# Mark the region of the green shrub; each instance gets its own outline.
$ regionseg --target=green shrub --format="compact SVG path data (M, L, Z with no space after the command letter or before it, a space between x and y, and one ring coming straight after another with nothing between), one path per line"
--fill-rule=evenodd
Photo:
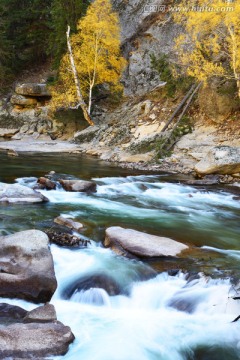
M171 63L170 63L166 54L162 54L158 56L157 58L155 54L151 54L150 57L151 61L151 65L154 70L157 71L162 81L166 82L165 88L167 97L174 97L175 93L178 91L186 92L189 89L193 82L193 78L189 76L176 75L181 73L180 69L175 65L174 67Z

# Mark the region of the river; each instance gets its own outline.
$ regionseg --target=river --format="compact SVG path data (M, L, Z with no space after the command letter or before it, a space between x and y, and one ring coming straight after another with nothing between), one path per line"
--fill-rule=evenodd
M240 321L231 323L240 313L240 301L232 299L239 295L240 225L240 201L225 187L194 187L181 184L182 177L165 174L144 174L139 171L120 169L113 165L77 155L22 155L18 157L8 157L4 154L0 154L0 182L16 182L33 187L37 178L53 170L70 178L93 179L97 184L97 192L91 195L65 192L61 187L56 190L40 191L50 199L49 203L33 205L0 205L0 234L5 235L17 231L35 228L45 230L56 216L72 217L84 224L83 237L91 240L91 245L85 249L69 249L51 245L58 284L58 288L51 301L57 310L58 319L71 328L76 338L68 353L60 359L74 360L240 360ZM153 234L166 236L190 245L190 251L182 257L171 259L146 261L130 260L117 256L109 249L105 249L102 244L106 227L116 225ZM85 283L100 276L117 288L116 294L109 295L104 289L91 287L84 290L77 289L80 283ZM9 303L32 309L35 305L24 301L6 299Z

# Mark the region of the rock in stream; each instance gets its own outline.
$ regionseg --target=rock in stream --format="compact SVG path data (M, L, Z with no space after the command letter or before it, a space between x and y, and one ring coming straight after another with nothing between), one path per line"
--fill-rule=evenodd
M50 300L56 289L57 283L54 270L53 259L49 247L49 240L47 235L41 231L37 230L29 230L18 232L12 235L4 236L0 237L0 297L20 298L34 302L45 302Z
M74 336L69 327L64 325L57 320L55 309L53 305L49 304L39 307L28 312L20 307L2 303L0 306L0 359L42 359L48 356L64 355L68 350L69 345L74 341Z
M106 235L104 243L105 246L110 247L118 254L127 256L132 255L144 258L176 256L180 254L184 250L188 249L188 246L174 240L168 238L152 235L134 230L130 229L126 229L117 226L106 229Z

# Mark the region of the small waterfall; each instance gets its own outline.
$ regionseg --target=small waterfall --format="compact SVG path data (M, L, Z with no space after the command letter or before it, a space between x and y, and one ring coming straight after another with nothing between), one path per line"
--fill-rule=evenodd
M92 305L103 306L101 305L107 306L111 306L110 298L106 291L104 289L98 288L91 288L87 290L76 291L71 297L70 300L76 302Z

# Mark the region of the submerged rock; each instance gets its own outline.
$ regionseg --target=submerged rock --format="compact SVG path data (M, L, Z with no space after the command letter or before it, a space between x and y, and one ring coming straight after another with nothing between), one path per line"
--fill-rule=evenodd
M93 181L75 180L66 180L60 179L59 181L60 183L66 191L77 192L95 192L96 190L96 183L92 182Z
M207 154L200 162L195 165L195 171L200 174L212 174L216 173L221 174L234 174L240 172L240 147L218 146L211 149Z
M38 230L29 230L16 233L12 235L4 236L0 237L0 296L14 298L14 297L29 300L35 302L45 302L50 300L56 289L57 283L54 271L53 259L48 246L49 244L49 240L46 234Z
M106 274L92 274L81 278L77 280L72 284L65 290L63 295L65 299L68 299L78 292L85 291L92 289L101 289L105 290L108 295L112 296L119 295L121 292L120 286L117 283L113 278Z
M176 256L184 250L188 249L188 246L171 239L148 234L134 230L130 229L125 229L117 226L106 229L106 235L104 243L105 246L110 247L118 254L127 256L131 254L138 257L144 257L148 258L155 257L161 257Z
M38 203L48 201L48 199L40 193L36 191L25 186L24 186L17 184L10 184L0 183L0 204L1 202L14 203Z
M68 350L69 345L74 341L74 336L72 333L70 328L57 321L55 309L53 305L48 304L37 308L29 312L19 307L5 304L0 304L0 358L3 359L7 358L22 359L28 359L32 358L37 359L44 358L47 356L65 355ZM6 318L6 314L11 319L8 324L4 323L2 319Z

